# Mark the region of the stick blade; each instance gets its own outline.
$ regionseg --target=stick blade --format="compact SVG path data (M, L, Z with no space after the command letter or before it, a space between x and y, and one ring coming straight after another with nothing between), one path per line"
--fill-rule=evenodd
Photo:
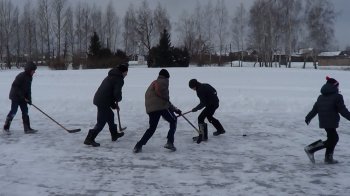
M127 127L124 127L120 129L121 132L127 129Z
M82 130L80 129L73 129L71 130L66 130L70 133L74 133L79 132Z

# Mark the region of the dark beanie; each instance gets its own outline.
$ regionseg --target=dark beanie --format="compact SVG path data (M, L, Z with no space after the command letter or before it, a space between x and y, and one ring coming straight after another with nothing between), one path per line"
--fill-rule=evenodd
M127 63L121 63L123 64L119 64L118 69L119 71L123 73L123 72L127 72L128 70L129 64Z
M325 83L331 84L335 86L339 86L339 82L333 78L331 78L327 76L326 77L327 82Z
M33 62L31 61L27 63L25 67L25 71L28 72L29 72L33 71L37 69L37 65Z
M189 86L191 89L195 87L197 87L198 83L199 82L195 79L191 79L189 82Z
M160 69L159 75L163 76L167 78L170 78L170 74L169 73L166 69L162 69L161 71Z

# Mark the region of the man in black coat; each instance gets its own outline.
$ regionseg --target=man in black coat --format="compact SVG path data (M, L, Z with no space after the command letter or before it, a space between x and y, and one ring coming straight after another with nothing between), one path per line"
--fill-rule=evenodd
M305 147L304 149L312 163L315 163L314 152L326 148L325 157L324 161L329 164L333 164L339 162L333 159L333 153L336 145L339 139L336 129L339 125L340 118L339 113L345 118L350 121L350 113L346 107L344 103L343 96L340 94L338 89L339 85L338 81L334 79L327 76L326 78L327 80L326 84L323 85L321 89L321 94L318 98L312 109L305 118L307 126L313 118L318 114L319 122L319 127L324 129L327 133L327 140L325 141L319 140Z
M219 106L219 101L216 90L210 85L205 83L201 83L199 82L195 79L191 79L189 82L189 87L193 90L197 92L197 96L199 97L200 101L200 103L190 111L195 112L204 108L204 109L200 114L198 117L198 121L200 133L199 138L202 134L203 138L201 139L205 141L209 139L208 138L207 124L203 121L207 118L209 122L213 124L217 131L212 134L215 136L226 133L223 127L219 121L215 118L213 116L215 112ZM198 138L194 136L193 140L197 140L198 143Z
M97 123L94 128L89 130L88 134L83 144L90 145L97 147L101 145L95 142L95 139L99 133L104 127L107 122L108 124L111 135L112 141L116 141L118 138L123 136L124 134L123 132L119 133L117 126L114 121L114 113L111 109L115 109L119 111L118 101L119 103L122 99L122 88L124 84L124 79L128 72L128 63L123 63L125 64L121 64L116 68L111 69L108 73L108 75L103 81L94 96L93 102L97 107Z
M30 127L30 122L28 112L28 108L27 104L31 105L32 101L31 94L31 87L33 76L37 67L33 62L28 62L25 67L25 71L18 74L12 84L9 96L9 98L11 101L11 109L7 116L3 129L6 134L10 134L10 126L12 121L18 110L19 106L22 112L22 117L24 129L25 133L30 134L38 132Z

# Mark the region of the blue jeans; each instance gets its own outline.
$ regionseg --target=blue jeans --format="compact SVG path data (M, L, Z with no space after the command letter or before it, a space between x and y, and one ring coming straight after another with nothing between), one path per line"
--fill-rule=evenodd
M156 129L159 122L159 120L161 116L170 124L170 128L167 136L168 142L173 143L174 141L174 136L176 129L177 119L175 115L171 110L167 109L165 110L157 111L149 113L149 128L148 128L139 142L139 144L144 145L148 142L148 141L153 135Z
M11 105L11 109L7 116L8 118L13 119L16 114L18 110L18 108L19 106L22 112L22 116L28 116L28 107L26 102L24 101L16 102L18 101L12 101Z

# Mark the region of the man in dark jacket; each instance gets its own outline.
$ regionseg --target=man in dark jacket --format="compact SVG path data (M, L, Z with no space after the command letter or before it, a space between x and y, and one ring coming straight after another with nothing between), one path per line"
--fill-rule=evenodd
M97 147L101 145L95 141L95 139L99 133L104 127L107 122L108 124L111 135L112 141L116 141L118 138L123 136L124 134L123 132L119 133L117 126L114 121L114 113L111 109L115 109L119 111L118 101L119 103L122 99L122 88L124 84L124 79L128 72L128 63L123 63L125 64L121 64L116 68L111 69L108 73L108 75L103 81L94 96L93 102L97 107L97 123L94 128L89 130L88 134L83 144L90 145Z
M31 105L32 101L31 94L31 87L33 76L37 67L33 62L28 62L25 67L25 71L17 75L11 87L9 98L11 101L11 109L7 116L3 129L6 134L10 134L10 127L12 120L16 114L19 106L22 112L22 117L24 129L25 134L30 134L38 132L30 127L30 122L28 112L28 108L27 104Z
M336 145L339 139L336 129L339 125L340 118L339 113L348 120L350 120L350 113L346 107L344 103L343 96L339 92L338 88L340 84L336 80L327 76L326 78L327 80L326 84L323 85L321 89L321 94L318 98L312 109L305 118L306 125L308 125L312 119L318 114L319 122L319 127L324 129L327 133L327 140L325 141L319 140L305 147L304 149L309 158L312 163L315 163L314 154L317 151L326 148L325 157L324 162L330 164L334 164L339 162L333 159L333 153Z
M174 145L174 135L176 130L177 118L174 112L181 115L181 111L175 107L170 103L169 92L169 77L170 77L169 73L166 69L162 69L159 73L158 78L151 83L147 90L145 94L145 103L146 111L149 116L149 127L144 134L140 141L138 141L134 148L134 153L138 153L142 151L142 146L146 144L153 135L157 127L160 117L162 117L169 122L170 126L167 137L167 142L164 147L173 151L177 151Z
M198 117L198 120L200 135L197 137L192 138L198 142L198 137L202 136L203 136L202 140L204 141L208 140L208 136L207 125L204 121L206 117L207 118L209 122L213 124L217 131L212 134L215 136L226 133L223 127L219 121L215 118L213 116L215 112L219 106L219 100L217 95L217 91L210 85L205 83L201 83L199 82L195 79L191 79L189 82L189 87L193 90L197 92L197 96L199 97L200 101L200 102L196 107L192 109L192 112L196 112L204 108L204 109L200 114Z

